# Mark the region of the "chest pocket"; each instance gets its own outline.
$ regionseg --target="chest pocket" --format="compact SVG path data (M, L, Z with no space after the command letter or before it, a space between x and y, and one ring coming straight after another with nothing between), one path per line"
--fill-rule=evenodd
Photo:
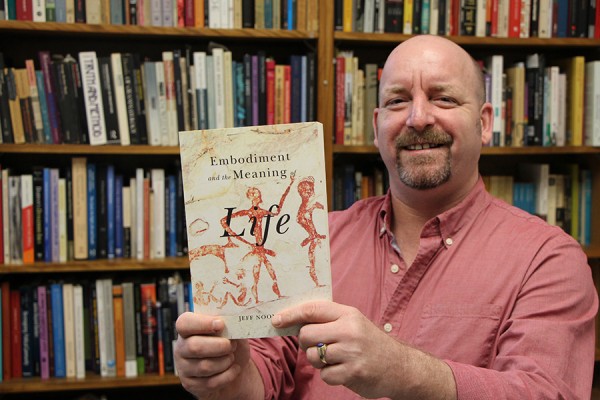
M492 357L492 353L495 349L494 342L498 331L501 313L501 306L493 304L427 304L424 308L419 327L414 342L415 346L440 358L461 362L481 367L488 367Z

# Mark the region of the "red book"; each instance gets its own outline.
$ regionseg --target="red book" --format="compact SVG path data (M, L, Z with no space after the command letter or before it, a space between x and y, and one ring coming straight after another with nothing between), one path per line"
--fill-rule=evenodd
M275 61L271 59L265 60L266 76L266 107L267 125L275 124Z
M24 21L33 21L33 4L32 0L16 0L16 12L17 20Z
M195 17L194 0L184 0L185 2L185 17L184 21L186 27L194 27L195 21Z
M12 377L11 360L11 334L10 336L11 328L10 296L10 285L8 281L4 281L1 285L2 294L1 295L2 319L2 343L3 355L2 359L3 377L4 380L8 380Z
M20 294L19 290L10 290L10 297L10 346L12 350L11 365L12 378L22 378L22 355L21 351L22 349L21 326L21 307Z
M594 35L594 39L600 39L600 0L596 0L595 15Z
M21 209L22 213L21 217L22 225L22 237L23 259L23 264L30 264L34 262L34 231L33 208L33 179L32 175L21 175Z
M521 0L510 0L509 6L508 27L508 37L512 37L516 38L520 37L520 31L521 9Z

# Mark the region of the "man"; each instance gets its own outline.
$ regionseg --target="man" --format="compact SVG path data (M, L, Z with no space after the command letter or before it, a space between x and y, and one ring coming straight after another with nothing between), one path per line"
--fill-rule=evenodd
M594 320L598 302L586 257L577 243L563 231L494 198L486 193L477 168L481 147L491 139L492 107L485 100L482 74L467 52L442 37L418 36L401 43L388 57L381 77L379 106L374 112L375 141L390 175L390 189L387 196L360 201L346 211L330 213L330 233L334 302L313 302L283 311L271 319L275 327L304 323L298 337L230 341L212 335L224 328L221 319L186 313L177 320L179 337L175 354L178 373L185 388L203 399L356 399L360 398L427 399L590 399L594 359Z

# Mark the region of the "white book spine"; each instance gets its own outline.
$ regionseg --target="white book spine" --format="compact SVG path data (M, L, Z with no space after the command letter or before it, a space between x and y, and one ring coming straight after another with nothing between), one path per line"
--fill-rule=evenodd
M147 134L148 138L148 144L155 146L162 144L161 135L161 126L158 95L158 85L156 77L156 67L154 62L147 61L143 64L144 78L145 83L144 98L146 117Z
M163 169L152 169L151 173L152 191L154 199L153 210L153 219L154 245L151 250L152 252L152 258L165 258L165 175Z
M107 143L107 136L101 90L100 74L97 57L95 51L79 52L79 59L86 113L89 141L91 145L102 145Z
M215 48L213 51L214 85L215 120L216 122L215 128L225 128L226 121L225 114L225 99L224 76L224 65L223 60L224 54L224 50L220 48Z
M137 193L137 179L133 176L130 180L129 189L130 187L130 211L129 213L131 218L130 227L131 227L130 234L130 247L131 245L130 254L130 258L137 258L137 214L138 210Z
M223 28L221 18L221 6L222 0L208 0L208 7L209 5L208 14L208 27L214 29Z
M155 63L156 78L158 90L158 105L160 125L161 139L161 145L169 145L170 141L169 132L169 127L167 107L167 91L165 78L165 74L164 63L161 61Z
M122 65L122 58L120 53L111 53L111 62L115 99L115 103L117 111L117 116L121 145L130 145L130 135L127 117L127 110L124 83Z
M4 262L9 265L11 260L10 235L10 224L5 222L10 221L9 204L9 196L8 192L9 188L9 171L6 169L2 169L2 202L3 228L3 236L4 240L3 247L2 251L4 252Z
M208 118L205 100L206 100L207 83L206 68L206 52L194 52L193 56L194 60L195 86L196 100L196 107L197 129L206 129L208 126Z
M584 129L585 145L590 146L600 146L600 61L591 61L586 63L585 80L585 122Z
M136 254L136 258L141 261L144 257L144 185L144 170L139 167L136 171L136 200L135 204L136 214Z
M33 21L36 22L45 22L46 20L45 0L33 0Z

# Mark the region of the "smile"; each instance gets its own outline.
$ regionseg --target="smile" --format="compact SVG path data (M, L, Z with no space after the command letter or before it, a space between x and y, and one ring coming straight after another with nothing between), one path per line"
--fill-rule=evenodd
M421 150L435 148L443 146L442 144L435 144L426 143L422 144L417 144L411 145L404 147L408 150Z

